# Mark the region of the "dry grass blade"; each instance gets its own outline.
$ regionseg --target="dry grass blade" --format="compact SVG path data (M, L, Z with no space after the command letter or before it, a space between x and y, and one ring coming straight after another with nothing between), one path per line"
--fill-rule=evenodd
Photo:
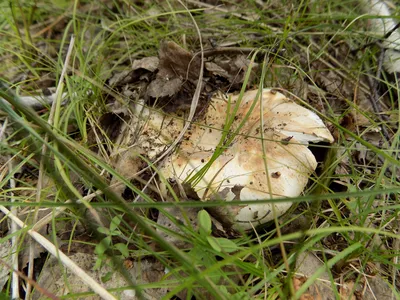
M57 107L61 106L62 96L63 82L66 75L74 44L75 39L72 35L70 42L64 64L59 81L56 91L55 96L55 100L52 104L48 120L48 124L52 125L56 111ZM45 139L45 144L43 144L41 152L42 158L40 161L39 170L39 174L37 184L36 202L39 203L41 200L41 193L43 186L44 175L45 171L44 166L44 158L47 154L47 148L46 144L48 141L48 135L46 135L44 139ZM33 279L34 271L34 246L30 243L29 257L28 268L28 278ZM26 290L25 299L30 299L31 290L31 286L30 281L28 281ZM38 211L39 206L34 209L33 219L33 223L37 223Z
M90 287L93 291L104 299L109 300L115 300L116 298L91 277L87 275L85 271L74 263L69 257L62 252L53 244L39 233L31 229L28 229L28 226L23 223L20 219L13 214L6 208L4 206L0 206L0 210L5 214L22 229L27 229L27 233L37 242L42 246L51 254L59 259L61 263Z
M18 250L18 246L19 240L17 235L14 235L12 239L13 254L12 255L13 269L17 270L19 269ZM17 273L13 272L12 275L12 293L13 299L18 299L19 297L19 278ZM10 230L12 234L16 233L18 229L16 222L13 220L11 220L11 226ZM10 179L10 187L12 190L15 189L16 185L13 175ZM11 175L13 171L13 165L12 160L8 160L8 170ZM14 196L14 192L10 191L11 202L15 202ZM12 206L11 210L15 215L17 212L17 207L13 207Z
M0 264L9 269L14 273L21 277L23 279L27 281L39 291L40 291L41 294L44 295L50 299L55 300L59 300L60 298L51 293L44 289L34 281L26 276L26 275L17 269L13 269L12 266L8 265L6 262L1 259L0 260Z

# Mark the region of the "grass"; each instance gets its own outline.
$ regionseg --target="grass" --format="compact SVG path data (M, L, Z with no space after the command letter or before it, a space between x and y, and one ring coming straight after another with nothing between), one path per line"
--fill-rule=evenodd
M309 1L269 3L263 8L255 1L226 1L226 5L210 10L204 5L196 6L189 0L190 11L199 27L205 48L210 48L209 38L221 45L232 45L257 49L270 49L274 53L266 59L259 55L253 58L265 67L252 81L247 77L242 87L274 87L285 90L292 99L313 110L329 125L336 139L333 145L313 145L313 152L321 155L319 167L302 195L291 199L295 204L288 214L263 229L238 237L217 237L207 213L201 211L192 227L190 209L240 203L182 201L176 192L167 203L158 201L157 183L147 179L158 172L158 166L147 161L151 167L144 178L130 181L113 168L116 142L99 120L117 100L123 108L131 101L122 90L108 85L113 75L130 69L134 59L157 55L161 40L171 40L194 52L199 50L199 39L188 11L176 1L155 1L129 5L123 2L105 1L99 3L58 1L54 3L21 1L13 5L3 4L0 20L0 75L9 90L2 89L0 96L13 103L13 108L0 103L3 121L6 117L9 125L1 140L0 204L18 210L31 210L25 228L4 232L0 240L3 245L15 236L16 253L27 256L28 228L46 234L50 241L68 255L85 250L96 255L96 267L107 271L101 282L112 295L134 288L137 296L166 289L165 298L174 297L204 299L297 299L325 273L337 299L346 295L343 290L346 286L357 293L367 279L380 278L388 284L387 294L399 299L398 264L399 249L398 224L399 201L398 154L399 129L398 79L386 74L379 81L381 113L370 110L368 78L376 78L378 47L372 46L353 54L348 51L373 41L377 34L366 31L368 21L376 17L360 13L361 7L357 1ZM33 94L47 84L46 80L68 95L69 101L62 105L43 111L39 115L20 105L10 91L23 95ZM323 262L301 287L294 286L299 254L313 252ZM152 258L168 269L156 282L141 282L139 274L135 279L123 265L130 261L140 270ZM109 188L111 177L118 178L133 192L129 200ZM155 211L165 214L181 232L156 224ZM106 286L118 271L127 281L119 286ZM11 276L2 293L9 296L16 293ZM63 297L76 299L94 294L76 291ZM173 236L185 246L177 247L168 242L167 233ZM72 34L75 38L70 58L65 61ZM66 286L71 285L72 279L65 270L63 280ZM258 200L258 203L278 202L286 199ZM48 232L39 229L35 222L47 225ZM182 216L179 221L172 209L177 207ZM48 217L36 216L47 207ZM36 272L40 272L40 260L35 258ZM5 266L8 254L2 257L1 266ZM202 177L200 172L190 179L195 181ZM0 221L4 224L9 219L5 214ZM234 121L227 118L226 129ZM303 225L290 229L297 222ZM122 117L120 123L130 123Z

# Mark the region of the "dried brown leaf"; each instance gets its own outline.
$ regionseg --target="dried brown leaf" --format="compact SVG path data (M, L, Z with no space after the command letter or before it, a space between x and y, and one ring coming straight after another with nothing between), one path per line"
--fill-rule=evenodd
M153 81L152 81L148 87L147 92L147 96L154 98L170 97L178 93L181 88L183 82L181 78L177 77L170 79L158 77Z
M171 79L177 77L183 80L197 81L199 74L201 63L200 57L194 56L188 51L184 49L177 44L171 41L163 41L161 44L159 54L159 65L158 67L159 71L156 77L167 79Z
M134 60L132 66L132 70L137 70L142 69L146 70L150 72L153 72L157 70L159 64L159 60L158 57L145 57L143 58L138 60Z
M194 86L198 79L201 63L199 56L194 56L188 51L184 49L175 43L170 41L163 41L160 46L159 55L158 72L156 78L148 86L146 94L147 97L155 98L172 97L182 90L182 87L185 82L190 82ZM191 97L188 97L187 101L191 101Z
M157 224L161 226L165 227L170 231L181 235L185 235L180 226L184 226L193 228L197 227L197 214L200 208L194 208L188 207L184 209L177 207L169 207L161 211L158 217ZM171 234L167 232L160 228L157 228L157 230L162 237L171 244L173 244L179 248L188 248L191 244L184 239ZM175 220L172 220L164 214L164 211L175 218ZM186 221L190 221L188 225ZM179 227L176 223L180 224Z
M251 61L244 55L238 55L232 58L230 57L217 57L211 62L207 62L204 67L211 73L215 76L216 75L224 78L232 84L242 84ZM252 82L251 78L254 76L258 66L256 63L253 67L251 75L249 82Z

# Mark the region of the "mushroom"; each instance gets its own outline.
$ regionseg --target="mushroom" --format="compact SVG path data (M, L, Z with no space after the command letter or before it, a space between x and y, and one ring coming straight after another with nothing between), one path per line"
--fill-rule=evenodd
M383 58L383 66L387 72L391 74L400 72L400 33L398 29L398 21L395 17L395 12L392 8L386 1L376 0L362 0L361 2L363 11L367 14L374 17L368 21L369 30L368 34L377 37L381 46L385 51Z
M193 124L190 131L175 153L168 158L160 171L164 178L190 185L201 201L208 201L218 199L227 201L238 200L242 201L277 198L286 198L295 197L301 194L308 181L309 176L314 172L317 166L317 161L308 147L308 142L333 142L333 137L320 118L313 112L293 102L280 93L270 89L246 91L242 97L235 95L227 99L220 95L213 98L204 116L197 124ZM254 204L243 206L228 205L210 209L211 213L224 225L236 230L248 230L255 226L264 224L285 213L292 204L289 199L287 202ZM162 186L163 193L168 192L165 182ZM230 124L228 129L224 124Z

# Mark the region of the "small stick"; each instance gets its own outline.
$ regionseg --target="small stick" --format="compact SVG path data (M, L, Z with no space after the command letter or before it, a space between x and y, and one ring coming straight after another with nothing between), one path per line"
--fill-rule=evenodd
M14 268L8 264L3 260L0 257L0 265L3 265L14 273L16 273L23 279L30 282L36 289L38 291L47 297L53 300L60 300L60 298L56 296L40 286L37 282L33 280L28 278L25 274L20 271L16 269L12 269Z
M18 255L19 253L17 248L18 246L18 235L14 235L18 229L17 224L11 219L11 225L10 232L13 236L11 240L12 242L12 264L13 270L19 270L19 266ZM13 271L12 276L12 299L19 299L19 278L17 273ZM15 202L13 190L15 190L16 186L14 176L11 176L10 181L10 192L11 203ZM11 175L13 171L13 164L10 159L8 162L8 171ZM12 206L11 210L15 215L17 212L17 207Z
M73 273L80 278L95 292L104 299L109 300L116 300L116 298L111 294L92 278L82 269L77 265L66 255L53 244L43 236L37 232L31 229L27 229L30 228L16 216L9 211L6 207L0 205L0 210L5 214L22 229L26 229L28 234L51 254L60 260L61 263Z

